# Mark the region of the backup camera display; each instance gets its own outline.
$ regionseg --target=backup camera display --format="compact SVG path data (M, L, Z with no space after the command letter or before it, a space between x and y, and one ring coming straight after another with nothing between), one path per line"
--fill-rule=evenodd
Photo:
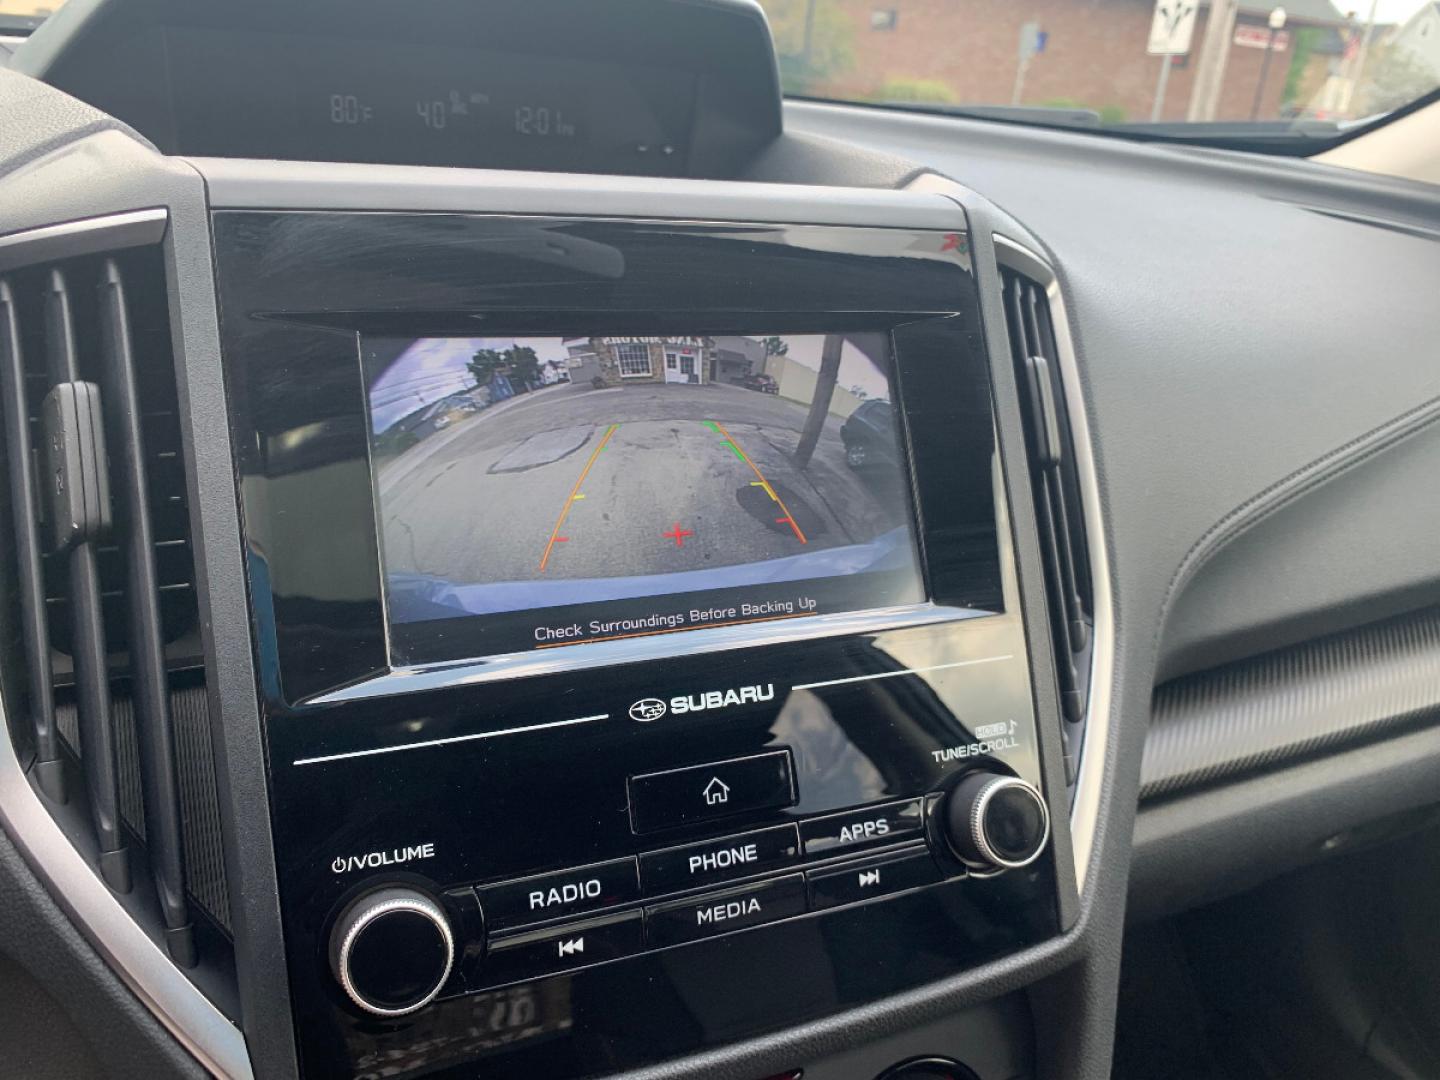
M422 643L454 619L485 620L489 652L514 651L919 602L924 599L886 334L365 339L363 343L377 511L392 637L406 660L424 660Z

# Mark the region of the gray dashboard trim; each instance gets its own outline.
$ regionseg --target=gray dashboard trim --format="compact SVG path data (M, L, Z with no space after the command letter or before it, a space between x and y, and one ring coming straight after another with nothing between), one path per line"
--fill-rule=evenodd
M1051 309L1067 413L1073 435L1075 460L1083 508L1094 595L1092 666L1084 740L1071 810L1071 833L1078 890L1083 893L1096 840L1109 739L1109 721L1111 709L1111 675L1115 654L1115 635L1110 596L1111 588L1103 518L1082 383L1070 331L1069 317L1054 269L1043 257L1022 244L999 234L994 237L999 264L1027 275L1045 288Z
M1264 768L1349 743L1383 736L1406 724L1440 717L1440 609L1430 609L1168 682L1157 689L1141 774L1141 800L1161 798L1249 770Z
M209 1071L228 1080L246 1080L253 1075L244 1039L238 1029L173 965L169 958L133 920L68 840L28 781L8 737L0 736L0 817L9 836L78 927L161 1024Z
M60 223L0 236L0 272L43 262L157 243L161 240L167 227L168 213L163 207Z
M389 211L530 214L576 213L610 217L653 219L661 205L666 219L931 229L953 203L930 194L874 189L846 189L799 184L775 184L590 175L579 178L565 174L391 165L293 162L195 157L186 159L207 181L212 209L315 209L337 211Z
M0 819L14 842L76 924L168 1031L210 1071L222 1077L245 1080L253 1075L245 1041L240 1031L169 959L162 949L137 925L70 842L29 783L9 737L0 732ZM162 208L95 217L11 234L0 239L0 270L74 255L156 242L165 235L168 214ZM0 729L5 729L3 709L0 705Z

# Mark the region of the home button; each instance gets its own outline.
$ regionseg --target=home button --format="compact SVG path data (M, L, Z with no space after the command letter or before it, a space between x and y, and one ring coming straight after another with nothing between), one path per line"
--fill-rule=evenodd
M643 833L757 811L789 807L797 801L790 750L781 750L630 777L628 783L629 806L633 831Z

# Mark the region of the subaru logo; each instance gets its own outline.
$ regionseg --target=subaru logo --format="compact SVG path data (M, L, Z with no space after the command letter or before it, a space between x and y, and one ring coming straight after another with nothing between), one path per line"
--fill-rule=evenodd
M667 711L667 706L664 701L654 698L646 698L635 702L629 709L629 714L633 720L643 722L648 722L656 720L664 716Z

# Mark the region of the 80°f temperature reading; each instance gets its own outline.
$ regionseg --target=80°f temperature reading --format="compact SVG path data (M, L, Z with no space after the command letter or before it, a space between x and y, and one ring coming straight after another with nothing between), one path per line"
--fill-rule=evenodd
M373 110L371 106L362 102L356 95L335 93L329 96L330 122L337 125L352 126L368 123L373 117Z
M521 105L516 107L514 115L514 129L517 133L528 136L574 137L576 133L575 125L561 110L543 106Z

